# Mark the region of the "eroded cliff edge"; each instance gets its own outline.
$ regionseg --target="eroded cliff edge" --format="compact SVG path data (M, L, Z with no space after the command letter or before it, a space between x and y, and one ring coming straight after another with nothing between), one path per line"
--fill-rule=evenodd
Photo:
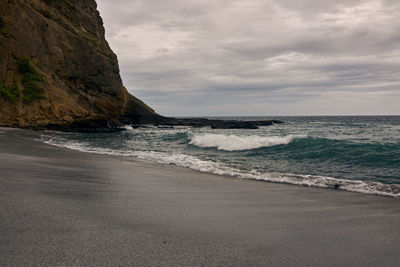
M0 0L0 126L61 129L112 128L123 124L154 123L159 116L149 107L141 101L128 93L124 87L120 76L117 58L107 43L102 19L99 14L95 0Z

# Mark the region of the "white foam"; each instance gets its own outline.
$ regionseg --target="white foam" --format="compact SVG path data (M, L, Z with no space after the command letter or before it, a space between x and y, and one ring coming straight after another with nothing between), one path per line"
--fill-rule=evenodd
M203 160L196 157L179 153L171 153L151 151L128 151L91 147L87 144L83 143L77 143L60 139L52 138L47 140L41 139L46 143L60 147L67 148L84 152L113 155L126 156L133 157L144 160L164 164L169 164L192 169L197 171L239 178L291 184L314 187L335 188L343 190L362 193L388 196L400 198L400 186L397 184L385 184L377 182L372 182L357 180L348 180L322 176L308 175L302 175L283 173L263 173L255 170L247 171L230 167L222 163L209 160Z
M189 136L190 140L190 144L195 145L199 147L214 147L220 150L231 151L249 150L264 147L268 147L277 145L288 144L295 138L302 138L306 136L286 135L288 136L270 136L266 137L260 136L241 136L233 135L215 134L208 133L204 134L196 134Z

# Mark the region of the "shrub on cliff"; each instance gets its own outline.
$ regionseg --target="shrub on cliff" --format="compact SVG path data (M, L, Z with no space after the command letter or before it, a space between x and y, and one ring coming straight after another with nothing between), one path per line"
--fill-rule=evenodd
M0 97L5 100L13 103L16 104L19 102L20 96L20 91L17 84L14 84L12 87L8 88L7 87L3 82L0 82Z
M22 59L17 62L19 72L25 75L24 76L22 82L22 83L24 87L23 92L23 102L26 103L31 103L32 101L39 100L44 98L43 93L43 88L40 87L36 84L44 81L42 76L33 68L28 59Z
M35 73L35 72L28 59L21 59L17 61L18 69L20 73L24 74Z
M39 87L35 84L35 81L29 80L28 80L24 82L23 98L23 102L26 103L30 103L36 100L39 100L44 98L43 93L43 89Z

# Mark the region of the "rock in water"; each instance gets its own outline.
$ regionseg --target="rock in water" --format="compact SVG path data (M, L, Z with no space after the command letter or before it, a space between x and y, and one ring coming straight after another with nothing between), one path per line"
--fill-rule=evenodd
M10 126L28 128L46 128L64 130L81 130L85 131L111 129L116 128L122 124L153 123L159 116L148 106L127 92L122 83L116 56L110 48L105 38L103 23L98 11L95 0L0 0L0 126Z

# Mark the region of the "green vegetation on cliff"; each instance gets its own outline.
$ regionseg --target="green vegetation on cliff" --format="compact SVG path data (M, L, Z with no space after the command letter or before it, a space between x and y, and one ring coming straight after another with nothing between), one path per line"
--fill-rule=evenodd
M4 83L0 81L0 98L5 99L3 100L9 101L15 104L16 104L19 102L20 96L20 91L17 84L14 84L12 87L8 88Z
M43 93L43 88L39 87L37 84L44 81L42 76L38 73L36 71L31 65L28 59L22 59L17 62L18 66L18 69L20 73L24 74L24 79L23 77L22 83L24 87L23 92L23 102L26 103L30 103L36 100L39 100L44 98Z
M28 104L36 100L44 99L43 92L43 88L39 87L38 83L44 82L43 77L35 70L27 59L22 59L17 62L19 72L24 75L22 80L23 90L23 94L22 99L24 103ZM0 81L0 98L17 105L20 100L21 94L20 90L17 84L15 84L8 88L4 82Z

